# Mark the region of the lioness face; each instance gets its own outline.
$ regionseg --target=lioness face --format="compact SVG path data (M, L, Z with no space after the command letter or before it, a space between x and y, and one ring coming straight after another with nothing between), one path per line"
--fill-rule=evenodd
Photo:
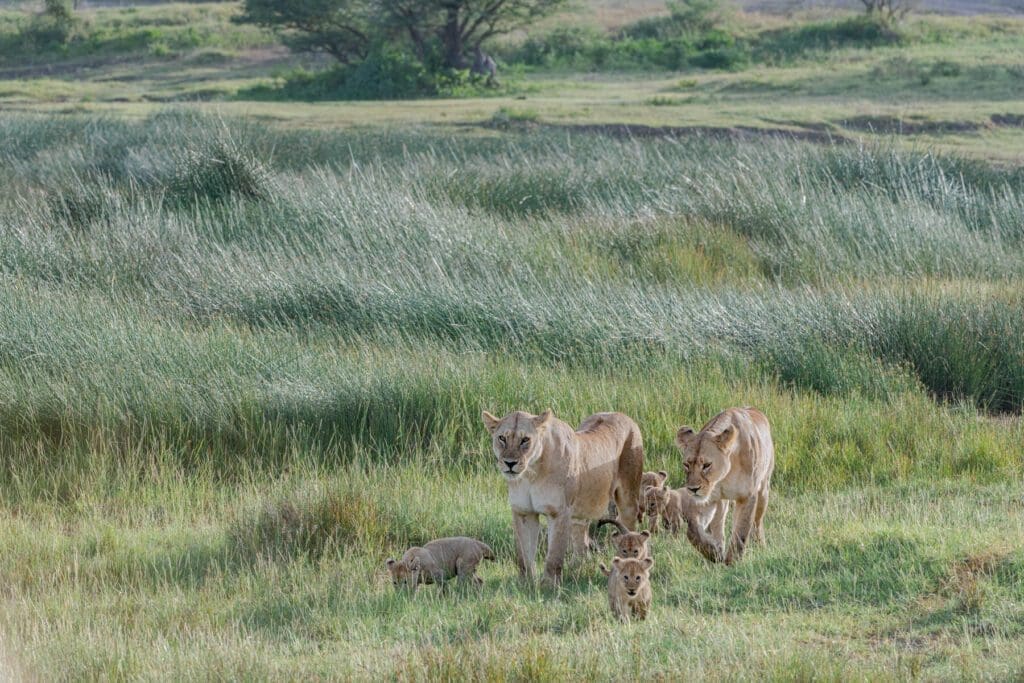
M683 463L686 476L685 488L691 493L698 502L707 499L711 495L715 488L728 474L731 468L731 453L736 448L737 434L736 428L731 425L720 432L699 434L689 427L681 427L677 434L676 442L683 455Z
M538 416L534 416L524 412L518 411L499 419L487 412L483 411L483 420L492 436L492 447L498 467L505 478L510 481L518 478L529 468L531 463L543 453L543 437L554 415L548 410Z
M642 560L615 558L613 559L613 564L618 572L618 579L621 583L621 589L630 597L635 597L649 579L649 571L654 561L649 557Z

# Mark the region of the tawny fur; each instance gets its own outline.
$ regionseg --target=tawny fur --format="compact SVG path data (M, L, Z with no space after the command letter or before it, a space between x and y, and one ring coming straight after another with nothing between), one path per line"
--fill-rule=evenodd
M710 533L721 542L724 534L724 522L728 509L728 501L721 501L711 504L700 504L684 489L658 488L650 487L646 492L652 510L651 519L652 531L657 532L662 523L670 533L678 533L690 517L695 518L703 530L713 529Z
M616 548L616 556L626 559L644 559L651 556L649 545L651 533L646 530L639 532L629 530L616 519L603 519L598 522L598 527L605 524L613 524L618 528L613 532L612 540Z
M475 574L477 567L482 560L495 560L495 555L488 545L478 540L466 537L451 537L434 540L421 547L413 547L407 550L400 560L388 559L385 564L396 588L408 587L414 590L421 584L438 584L443 587L446 581L453 578L458 578L459 582L479 585L483 582Z
M643 473L641 480L640 499L639 504L640 512L638 517L638 521L643 522L643 514L648 514L649 505L646 497L645 492L648 487L662 488L667 486L668 475L667 471L648 471Z
M700 506L731 500L736 502L732 534L727 548L723 548L722 542L708 535L693 515L687 519L687 535L691 542L703 556L712 561L730 564L741 559L750 536L757 542L764 542L763 518L769 498L770 482L775 463L773 443L767 418L758 410L748 407L727 409L708 422L698 433L686 425L678 430L676 442L682 453L687 476L684 488Z
M640 560L615 557L612 561L612 570L608 569L604 564L600 565L601 570L608 578L608 592L611 611L621 620L637 619L644 620L650 608L653 595L648 573L653 565L653 559L648 558Z
M539 515L546 516L548 528L548 547L544 571L545 581L558 584L570 542L575 553L584 554L589 547L588 524L606 514L610 500L615 502L619 520L630 530L637 524L640 483L643 470L643 444L639 428L633 420L620 413L598 413L587 418L576 431L549 411L537 416L519 411L497 418L484 410L483 420L492 437L492 449L499 469L506 479L516 541L519 570L522 577L533 578L540 531Z

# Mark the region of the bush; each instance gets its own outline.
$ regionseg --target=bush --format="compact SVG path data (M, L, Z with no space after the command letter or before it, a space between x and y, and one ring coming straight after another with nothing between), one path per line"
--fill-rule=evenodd
M799 57L809 53L844 48L872 48L902 43L906 39L901 32L878 16L857 16L849 18L791 26L762 33L758 38L754 47L760 59L778 61Z
M382 49L375 52L356 65L340 66L317 72L298 70L285 77L284 83L277 87L259 86L239 92L239 97L246 98L322 101L327 100L392 100L439 96L478 95L494 91L472 79L467 70L432 69L410 55L394 49Z

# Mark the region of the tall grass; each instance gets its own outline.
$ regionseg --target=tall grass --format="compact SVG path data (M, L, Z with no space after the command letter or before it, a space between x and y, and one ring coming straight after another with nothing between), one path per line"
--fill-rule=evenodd
M0 377L0 673L79 678L535 679L652 677L795 678L1012 677L1021 673L1021 527L1017 487L1023 427L1016 417L1024 402L1020 172L949 158L879 149L693 139L638 141L540 131L525 137L471 137L430 132L287 131L170 111L138 122L93 117L0 115ZM770 416L778 450L767 545L735 568L709 567L678 538L657 539L656 610L648 623L621 628L607 616L595 559L573 563L557 595L516 583L503 485L492 473L479 410L552 409L571 423L597 410L621 409L642 424L647 464L681 476L673 431L737 404L756 404ZM384 558L436 536L477 535L495 548L500 561L484 567L481 594L396 596L380 574Z

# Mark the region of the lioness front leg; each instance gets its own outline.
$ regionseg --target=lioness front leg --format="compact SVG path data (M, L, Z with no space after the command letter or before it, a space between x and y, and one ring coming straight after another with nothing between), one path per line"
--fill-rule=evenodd
M734 516L734 523L728 551L725 560L725 564L732 564L741 559L750 533L757 501L756 495L741 502L737 501Z
M720 547L724 546L724 538L726 521L729 503L727 500L721 500L716 504L713 516L709 524L708 529L715 544Z
M572 528L572 520L570 511L566 510L556 515L548 515L548 547L545 565L544 578L546 582L552 585L557 585L560 581L566 553L569 545Z
M718 544L709 536L701 525L697 516L691 515L687 517L687 538L700 554L708 560L712 562L721 562L724 558L724 554L722 546Z
M523 514L513 513L514 530L516 538L518 567L520 572L520 576L531 580L535 578L535 562L539 540L540 526L538 515L531 513Z

